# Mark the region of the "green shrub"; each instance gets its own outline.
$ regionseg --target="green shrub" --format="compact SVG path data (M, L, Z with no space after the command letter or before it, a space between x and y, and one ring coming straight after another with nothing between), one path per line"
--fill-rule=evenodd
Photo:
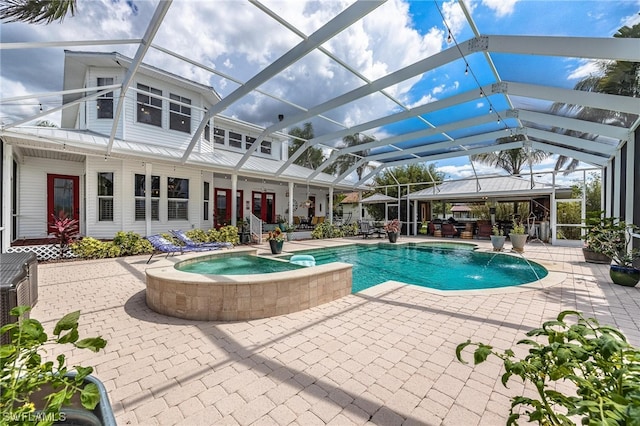
M324 222L317 225L314 229L311 234L312 238L316 239L335 238L345 237L345 233L340 227L331 224L327 222Z
M214 228L212 228L207 231L207 236L208 242L220 242L220 232Z
M226 226L222 227L218 230L218 239L214 242L229 242L235 245L239 245L238 227L231 225Z
M78 241L77 241L71 245L71 249L75 255L85 259L99 259L111 257L111 248L115 246L110 242L103 242L91 237L85 237Z
M208 242L212 242L212 241L208 232L201 229L194 229L187 231L185 234L194 241L197 242L207 243Z
M516 360L514 351L510 349L500 352L494 351L490 345L468 341L459 345L456 350L457 359L464 363L461 354L465 347L471 345L475 346L474 364L482 363L492 354L503 361L506 372L502 377L504 387L512 376L519 376L527 385L533 385L540 399L516 395L512 400L507 425L515 424L520 415L513 410L522 408L531 422L547 425L572 425L571 416L583 416L581 424L598 425L640 425L640 349L629 344L621 331L609 326L602 326L593 318L586 319L581 313L574 311L563 311L558 315L557 320L545 322L542 327L527 332L527 337L543 337L546 341L546 345L531 339L520 340L518 344L527 345L529 354L523 360ZM573 383L577 390L567 396L555 389L554 382ZM571 325L564 321L566 317L576 317Z
M343 232L344 236L354 236L358 234L358 227L357 223L350 223L352 224L343 225L341 228Z
M119 248L118 254L114 256L109 256L109 257L133 255L151 253L153 249L152 245L138 234L134 232L117 232L112 242L114 246ZM117 251L113 250L114 254Z

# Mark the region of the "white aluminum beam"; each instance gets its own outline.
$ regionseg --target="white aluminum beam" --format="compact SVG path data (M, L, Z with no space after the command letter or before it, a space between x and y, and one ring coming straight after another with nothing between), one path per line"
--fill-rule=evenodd
M586 133L608 137L619 140L627 140L629 137L629 130L623 127L613 126L605 124L556 115L520 109L518 109L517 114L519 119L547 126L573 130Z
M350 6L308 37L265 68L240 87L216 104L211 107L204 117L185 151L181 161L184 165L201 135L208 120L242 98L315 49L381 5L387 0L366 1L360 0ZM257 138L252 147L251 152L255 151L264 138L265 132ZM279 130L287 126L285 123Z
M89 46L110 45L133 44L141 43L142 39L118 39L116 40L83 40L79 41L77 40L61 41L39 42L27 42L5 43L0 43L0 50L24 49L35 48L63 47L74 46Z
M163 20L171 5L173 0L161 0L158 5L144 35L142 40L139 45L135 55L124 77L119 96L118 103L114 112L113 118L113 122L109 140L106 151L106 155L110 155L111 153L117 130L120 123L120 117L126 98L126 94L133 79L142 62L143 59L150 46L153 39L157 33Z
M544 142L532 141L532 148L541 150L555 154L563 155L574 158L579 160L599 167L604 165L610 160L606 157L597 156L593 154L585 153L575 150L558 146Z
M640 43L638 39L628 38L561 37L555 36L517 36L489 35L487 51L493 52L531 55L554 56L577 58L584 58L635 62L640 62Z
M562 88L522 83L512 82L506 82L507 86L507 92L512 95L516 95L520 96L578 105L614 111L636 114L640 113L640 98L582 91Z
M593 152L602 154L604 156L610 157L615 151L617 147L598 142L580 138L573 137L558 133L537 129L527 128L527 134L533 137L553 142L574 148L578 151L583 150L587 150Z

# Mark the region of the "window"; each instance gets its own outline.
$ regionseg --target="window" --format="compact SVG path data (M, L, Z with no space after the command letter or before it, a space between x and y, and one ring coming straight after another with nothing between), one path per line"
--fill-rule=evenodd
M209 207L210 193L209 195L210 186L209 182L204 182L204 186L203 191L204 195L203 199L203 220L209 220Z
M211 137L210 135L211 131L209 122L206 123L204 130L204 139L207 141L211 141Z
M114 208L113 185L113 180L114 176L113 172L98 172L98 186L97 190L98 196L98 221L114 221Z
M263 141L261 145L261 151L262 153L271 155L272 151L272 142L268 141Z
M141 174L135 174L135 221L143 220L142 221L146 220L146 201L145 197L146 183L146 176ZM155 221L159 221L159 208L160 186L160 176L151 176L151 220Z
M113 119L113 92L109 92L102 95L97 98L97 118L102 119ZM114 78L97 78L97 86L108 86L114 84Z
M162 96L162 91L142 84L137 84L137 88L145 93L137 92L137 122L149 124L160 127L162 127L162 99L149 95L152 94Z
M245 147L247 150L250 149L253 144L256 140L256 138L247 136L245 138Z
M170 129L190 133L191 129L191 108L186 105L191 105L191 100L187 98L174 94L170 94L170 99L181 103L182 104L170 102L170 121L169 125Z
M225 135L226 133L224 129L216 128L214 128L214 143L222 145L226 144L225 143Z
M229 131L229 146L231 147L238 148L242 148L242 135L238 133Z
M168 220L188 220L188 210L189 188L189 180L180 178L168 177L167 180L168 215Z

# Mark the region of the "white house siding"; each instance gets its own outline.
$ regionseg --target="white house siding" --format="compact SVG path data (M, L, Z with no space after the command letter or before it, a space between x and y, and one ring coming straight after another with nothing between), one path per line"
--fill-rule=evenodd
M86 119L86 128L101 134L110 135L113 124L113 119L97 119L97 100L94 100L84 103L80 110L81 119L80 120L80 127L83 128L82 117ZM124 79L124 73L121 69L115 68L105 68L89 67L86 74L85 87L97 87L97 78L113 78L116 85ZM115 137L119 139L124 139L123 124L125 117L121 115ZM115 115L118 99L120 95L120 90L114 90L114 103L113 110Z
M18 205L18 226L16 238L39 238L46 237L48 233L47 224L50 219L47 215L47 174L60 174L80 177L80 189L79 193L81 217L81 225L84 229L84 220L82 216L84 192L83 187L84 164L80 162L54 160L25 156L18 168L19 182Z

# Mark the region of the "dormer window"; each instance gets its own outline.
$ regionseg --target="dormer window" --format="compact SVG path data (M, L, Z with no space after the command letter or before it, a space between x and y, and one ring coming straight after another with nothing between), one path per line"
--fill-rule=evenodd
M139 91L137 94L137 122L154 125L155 126L162 127L162 102L161 98L153 96L152 95L162 96L162 91L142 84L137 84L137 88Z
M260 148L261 148L261 153L271 155L272 153L272 142L270 141L263 141Z
M221 145L225 145L225 133L226 133L224 129L218 128L216 128L218 127L214 128L214 143Z
M229 134L229 145L230 147L242 149L242 135L239 133L230 131Z
M113 119L113 92L109 92L101 95L97 98L97 119ZM114 84L114 78L111 77L107 78L97 78L97 86L109 86Z
M190 133L191 131L191 106L191 100L187 98L178 95L170 94L170 99L177 102L170 102L170 129Z

